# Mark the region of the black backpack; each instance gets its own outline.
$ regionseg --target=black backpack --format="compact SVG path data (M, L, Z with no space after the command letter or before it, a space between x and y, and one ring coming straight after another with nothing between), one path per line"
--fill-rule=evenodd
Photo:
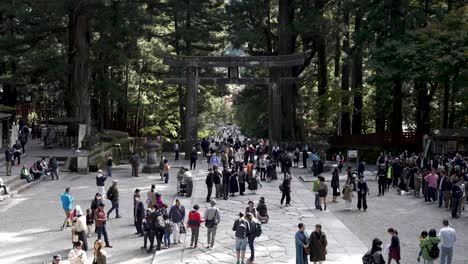
M362 258L362 260L363 264L376 264L373 256L370 252L369 250Z
M431 258L436 259L439 257L440 251L440 250L436 243L431 245L433 246L428 250L428 254Z
M260 237L262 233L262 226L260 222L255 222L255 237Z

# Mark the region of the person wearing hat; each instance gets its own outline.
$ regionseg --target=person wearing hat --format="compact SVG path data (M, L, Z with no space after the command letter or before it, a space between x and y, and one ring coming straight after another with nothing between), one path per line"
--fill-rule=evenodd
M61 263L61 256L59 255L54 255L52 258L52 262L53 260L52 264L57 264Z
M72 231L73 237L77 237L77 241L72 241L75 243L79 241L83 242L82 243L82 249L85 251L89 250L88 249L86 231L87 226L86 225L86 217L83 213L82 209L78 205L76 206L74 223L72 227Z
M102 235L104 236L104 239L106 247L112 248L112 247L109 243L106 227L107 216L104 208L105 204L104 203L100 203L94 214L95 218L95 223L98 235L98 239L100 240Z
M221 220L220 216L220 212L216 206L216 201L217 200L213 199L210 201L211 207L207 208L204 214L205 224L207 228L207 248L212 248L214 247L216 234L217 226Z
M97 192L101 194L104 198L105 194L105 182L107 178L103 173L103 171L99 169L98 174L96 177L96 180Z
M111 201L112 206L108 212L107 213L108 217L110 217L110 213L115 209L116 213L116 218L121 218L121 216L119 214L119 192L117 186L118 181L117 180L113 180L113 182L111 186L108 190L106 195L109 200Z

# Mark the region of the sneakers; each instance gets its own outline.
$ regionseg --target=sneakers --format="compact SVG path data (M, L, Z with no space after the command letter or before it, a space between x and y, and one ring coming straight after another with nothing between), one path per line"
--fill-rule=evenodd
M109 244L104 247L110 248L114 248Z

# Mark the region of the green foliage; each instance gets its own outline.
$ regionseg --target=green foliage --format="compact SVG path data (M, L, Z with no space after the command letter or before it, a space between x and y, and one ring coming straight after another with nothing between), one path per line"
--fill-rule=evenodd
M268 133L268 115L266 114L268 109L268 89L264 86L246 86L237 96L234 102L234 109L236 122L242 129L244 134L248 137L267 137Z

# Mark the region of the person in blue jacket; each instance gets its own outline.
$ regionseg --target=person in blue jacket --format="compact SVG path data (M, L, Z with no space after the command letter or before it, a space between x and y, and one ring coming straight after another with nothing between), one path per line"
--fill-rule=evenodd
M63 230L65 228L70 226L70 213L72 209L73 203L73 199L69 193L70 193L70 187L66 187L65 191L61 196L62 207L65 213L66 217L66 218L62 226L61 225L61 230Z

